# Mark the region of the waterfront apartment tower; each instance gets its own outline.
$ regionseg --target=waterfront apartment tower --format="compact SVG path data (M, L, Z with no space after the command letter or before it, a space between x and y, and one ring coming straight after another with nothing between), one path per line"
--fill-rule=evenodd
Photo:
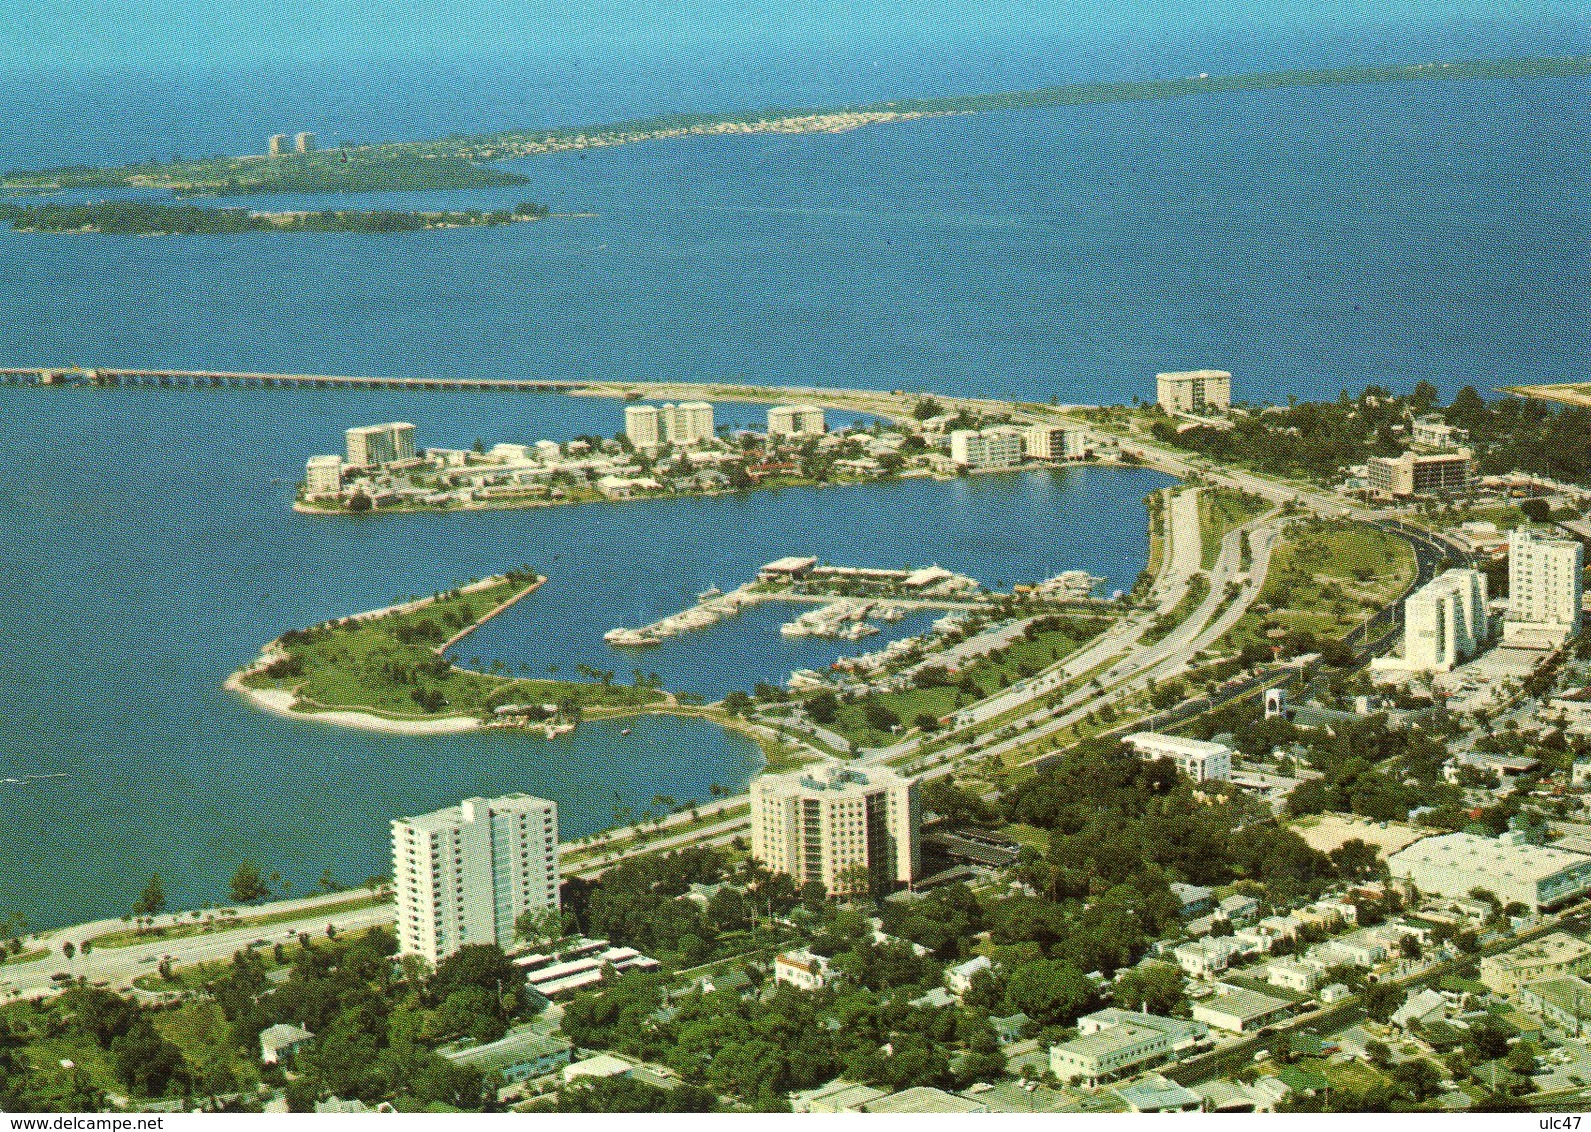
M1030 459L1053 461L1081 458L1085 453L1086 448L1084 436L1081 431L1048 424L1038 424L1029 427L1022 436L1024 454Z
M297 153L304 154L314 152L316 148L315 133L307 131L301 131L295 135L294 146Z
M1489 636L1489 619L1487 609L1487 583L1484 573L1469 569L1453 569L1445 572L1409 597L1405 605L1405 667L1415 671L1449 672L1460 662L1474 655Z
M636 404L626 406L624 411L625 421L625 436L636 449L657 449L661 443L660 415L657 406Z
M1169 414L1183 413L1201 415L1211 411L1225 411L1231 404L1231 373L1210 368L1190 371L1157 373L1157 401L1162 410Z
M974 470L1012 468L1020 466L1023 456L1025 431L1008 425L978 431L972 430L954 430L949 437L951 459L954 463Z
M351 428L345 433L347 465L358 467L377 467L385 464L415 459L415 425L399 422Z
M751 854L773 872L789 875L798 886L815 881L832 895L882 893L913 882L919 874L921 812L917 783L885 767L831 768L761 776L751 783Z
M667 442L679 446L695 445L711 440L714 434L714 412L711 404L703 400L676 404L666 403L659 412L660 425L663 437Z
M495 944L507 950L515 943L515 921L525 913L560 908L556 803L518 793L491 799L473 798L429 814L392 821L392 839L396 926L400 954L418 954L434 965L468 944Z
M273 158L282 156L287 152L288 140L287 135L283 134L271 135L268 141L268 155Z
M306 495L313 497L320 496L337 495L341 492L342 457L334 454L310 456L306 465Z
M770 438L780 436L820 435L826 432L825 412L822 408L810 405L774 406L767 411L767 433Z
M1509 597L1504 629L1505 641L1522 644L1537 642L1554 647L1580 631L1582 617L1584 546L1576 540L1547 538L1527 529L1516 529L1509 534Z

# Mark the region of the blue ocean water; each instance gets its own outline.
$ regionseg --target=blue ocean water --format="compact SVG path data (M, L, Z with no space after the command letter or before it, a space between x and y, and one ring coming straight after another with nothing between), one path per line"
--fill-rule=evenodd
M837 135L667 142L522 162L533 184L467 200L492 205L530 197L596 218L396 237L97 238L0 233L0 364L154 365L368 374L737 379L1109 401L1149 395L1156 369L1215 364L1234 371L1239 397L1331 396L1364 383L1495 386L1588 370L1587 83L1580 79L1312 90L945 119ZM264 717L218 687L276 632L529 560L555 579L521 611L482 630L466 653L538 664L555 643L571 658L606 657L600 629L673 611L709 582L727 586L785 548L886 565L936 560L999 584L1078 565L1126 582L1143 564L1136 474L1086 473L619 507L340 522L291 515L285 505L306 453L333 450L348 424L402 416L438 446L615 431L614 403L501 396L318 393L0 393L0 778L64 770L71 779L0 785L0 904L46 924L120 911L157 868L177 904L219 899L236 861L249 854L305 885L329 865L346 880L384 871L385 821L471 793L530 788L555 796L574 835L609 821L616 788L637 809L656 792L695 798L756 770L753 748L710 727L670 720L584 729L553 744L503 734L408 741ZM1030 86L1070 79L1389 59L1483 57L1585 50L1584 13L1546 4L1514 12L1305 20L1300 4L1246 36L1161 27L1144 7L1096 30L1064 20L989 36L813 37L778 59L726 40L709 51L636 57L617 44L514 61L402 68L347 62L0 82L0 167L254 149L267 133L306 127L328 139L410 137L529 121L590 121L678 108L718 109ZM736 668L777 677L797 665L757 613L634 662L715 693Z

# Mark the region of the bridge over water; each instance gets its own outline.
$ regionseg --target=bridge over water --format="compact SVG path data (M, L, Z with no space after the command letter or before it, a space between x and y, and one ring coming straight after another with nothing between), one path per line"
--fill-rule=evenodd
M19 386L142 387L165 388L312 388L458 390L509 392L567 393L579 388L600 391L600 383L573 383L566 380L519 378L391 378L359 376L161 369L141 369L12 367L0 369L0 384Z

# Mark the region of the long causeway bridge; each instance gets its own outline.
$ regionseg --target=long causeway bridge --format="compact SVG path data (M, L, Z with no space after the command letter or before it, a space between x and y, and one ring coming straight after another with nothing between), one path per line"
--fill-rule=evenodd
M527 378L408 378L157 369L57 368L14 367L0 369L0 385L25 386L141 387L162 388L318 388L440 390L464 390L506 392L566 393L576 389L599 387L603 384Z

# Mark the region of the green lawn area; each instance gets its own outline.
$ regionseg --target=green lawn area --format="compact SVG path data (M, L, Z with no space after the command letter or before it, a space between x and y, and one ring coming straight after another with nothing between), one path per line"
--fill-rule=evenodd
M529 665L520 665L518 678L499 661L490 673L458 669L433 650L533 584L537 576L521 570L494 584L466 594L456 589L416 609L363 620L346 619L283 634L279 641L287 656L246 679L248 686L292 691L308 709L355 708L398 719L420 719L444 716L489 716L493 708L510 703L551 703L569 706L608 705L635 706L663 699L656 689L616 684L610 672L591 682L529 678Z
M1206 574L1200 573L1190 577L1187 592L1169 612L1158 617L1140 639L1140 646L1147 646L1162 640L1187 619L1209 595L1210 581Z
M91 938L84 943L95 948L121 948L161 940L169 940L243 928L262 928L301 919L307 915L338 914L360 910L391 901L391 896L366 893L351 896L346 900L329 902L308 910L282 911L257 915L216 916L212 919L187 920L142 931L131 928L109 932Z
M1415 577L1415 556L1408 542L1366 524L1342 520L1308 519L1291 523L1271 554L1268 578L1258 600L1231 631L1229 638L1232 647L1268 642L1270 630L1305 631L1326 639L1339 639L1374 612L1401 595Z
M4 953L0 955L0 968L9 965L18 965L38 960L50 954L51 949L46 947L36 947L25 949L15 954Z
M1261 496L1235 489L1223 487L1206 487L1200 491L1199 503L1202 549L1202 568L1208 570L1213 567L1218 556L1221 542L1227 533L1271 509L1273 505Z
M904 691L880 693L868 698L892 712L909 729L918 715L925 712L939 719L1053 665L1102 632L1111 622L1102 618L1066 617L1051 619L1055 627L1035 631L1031 637L1022 636L1004 648L960 668L953 674L958 683L965 676L979 691L975 696L953 684L911 688ZM894 741L899 735L872 727L866 717L866 705L860 701L842 704L832 729L862 747L882 746Z

